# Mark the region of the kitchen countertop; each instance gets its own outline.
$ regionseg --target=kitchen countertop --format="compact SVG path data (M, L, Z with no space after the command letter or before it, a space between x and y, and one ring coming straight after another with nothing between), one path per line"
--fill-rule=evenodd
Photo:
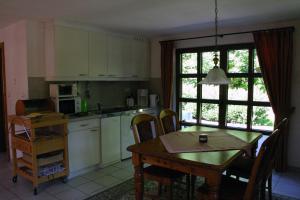
M87 113L80 113L69 115L68 116L70 122L74 122L83 120L87 120L97 118L103 118L116 116L120 116L123 114L129 114L140 113L150 111L159 110L159 108L152 108L148 107L144 108L132 107L134 108L120 107L112 107L114 108L103 109L101 113L101 114L97 111L90 111Z

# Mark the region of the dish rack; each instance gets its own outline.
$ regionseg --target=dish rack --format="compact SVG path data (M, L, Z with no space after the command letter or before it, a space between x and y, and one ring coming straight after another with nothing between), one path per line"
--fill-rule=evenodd
M18 175L19 175L27 179L33 183L33 191L36 196L37 190L39 184L58 178L62 178L65 180L69 173L68 153L67 132L67 127L68 119L64 117L64 115L60 113L42 113L40 114L22 116L9 116L9 121L11 125L10 131L11 135L13 159L13 176L12 181L16 184ZM17 157L17 151L20 151L22 156Z

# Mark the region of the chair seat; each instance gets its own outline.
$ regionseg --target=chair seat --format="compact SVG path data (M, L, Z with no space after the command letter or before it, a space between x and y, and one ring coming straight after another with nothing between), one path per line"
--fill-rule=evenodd
M245 178L249 179L250 174L255 161L256 160L248 156L242 156L238 158L237 158L227 170L227 173L231 175L236 175L236 176Z
M186 174L183 173L178 171L167 169L162 167L154 166L153 165L145 168L144 169L144 177L147 179L149 179L157 181L162 183L163 184L171 184L174 180L182 177L186 175Z
M223 176L221 182L219 192L219 199L222 200L242 200L244 196L247 187L247 183L245 182L239 181L235 179L231 178L227 176ZM206 184L204 184L199 188L198 189L198 194L200 199L208 199L209 189Z

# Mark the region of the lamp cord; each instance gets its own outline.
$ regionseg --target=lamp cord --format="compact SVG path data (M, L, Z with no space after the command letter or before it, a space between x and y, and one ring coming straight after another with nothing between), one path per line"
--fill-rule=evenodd
M218 51L218 13L217 0L215 0L215 48L214 57L213 61L215 65L215 67L217 67L219 60L217 53Z
M215 46L217 52L218 40L218 13L217 0L215 0Z

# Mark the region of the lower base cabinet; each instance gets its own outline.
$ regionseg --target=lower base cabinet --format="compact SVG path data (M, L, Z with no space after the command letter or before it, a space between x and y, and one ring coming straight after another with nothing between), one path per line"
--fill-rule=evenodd
M101 162L102 166L106 166L113 163L118 162L121 160L120 149L120 116L113 116L115 117L111 117L101 118Z
M92 129L83 130L75 131L71 132L68 136L69 152L69 161L70 173L78 171L98 164L100 163L100 129L98 128L94 128Z

